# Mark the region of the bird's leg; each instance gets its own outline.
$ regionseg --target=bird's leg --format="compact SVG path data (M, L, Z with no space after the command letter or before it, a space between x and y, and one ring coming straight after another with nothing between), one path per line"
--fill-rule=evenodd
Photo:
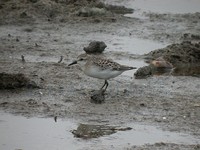
M105 82L103 86L101 87L101 91L105 86L105 89L103 91L105 92L108 86L109 85L107 80L105 80Z
M107 80L105 80L105 82L106 86L104 90L106 91L106 90L108 86L109 85Z
M105 80L104 84L101 88L101 90L104 88L107 83L106 82L108 81Z

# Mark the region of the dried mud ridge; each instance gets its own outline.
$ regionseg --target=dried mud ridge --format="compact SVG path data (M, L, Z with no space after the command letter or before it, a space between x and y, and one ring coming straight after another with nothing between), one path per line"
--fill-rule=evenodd
M24 74L14 74L0 73L0 90L5 89L9 89L24 88L24 87L27 88L39 88L39 86L33 81L32 81L26 77L25 76Z
M165 48L161 49L155 50L147 54L147 57L151 57L154 59L162 56L165 59L173 64L174 68L175 67L183 65L192 65L197 64L195 65L200 65L200 42L198 43L193 43L189 41L183 41L185 42L170 45Z
M63 22L69 22L67 21L72 20L81 19L78 17L96 17L100 16L113 17L115 13L116 14L121 14L132 13L134 9L129 9L123 6L119 6L109 5L103 3L98 0L83 0L79 1L75 0L68 0L64 1L60 0L28 0L25 2L22 0L17 1L15 0L3 0L1 1L0 2L0 24L24 23L28 24L29 23L33 23L39 21ZM99 18L101 20L96 20L97 22L102 20ZM13 16L15 16L15 19L13 19ZM6 12L10 12L9 14Z

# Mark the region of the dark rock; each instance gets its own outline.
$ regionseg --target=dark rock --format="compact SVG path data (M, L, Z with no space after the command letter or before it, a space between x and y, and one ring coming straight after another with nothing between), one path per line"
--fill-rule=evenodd
M149 66L145 66L138 69L134 74L135 78L138 79L146 78L153 75L153 70L154 70L152 66L150 64Z
M94 53L102 53L107 46L104 42L100 41L92 41L89 45L88 47L84 47L83 50L87 53L89 54Z

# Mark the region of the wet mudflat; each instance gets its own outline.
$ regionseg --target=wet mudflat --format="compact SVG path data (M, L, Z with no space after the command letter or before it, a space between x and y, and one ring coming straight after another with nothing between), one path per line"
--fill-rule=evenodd
M171 45L188 41L197 46L200 41L199 34L200 29L199 12L195 13L197 1L190 4L195 4L194 9L189 9L190 5L184 5L187 12L174 12L169 9L163 12L156 11L152 8L142 8L143 0L139 6L139 1L135 1L133 16L110 13L108 9L102 15L84 17L76 15L81 4L69 4L65 5L51 1L51 5L44 5L39 1L34 3L28 2L30 8L23 12L20 6L11 5L15 1L9 1L9 5L0 3L2 15L7 10L12 9L12 13L16 15L14 19L5 14L6 20L1 14L0 38L1 42L0 49L0 73L6 73L10 75L21 74L29 81L33 81L38 88L16 87L0 90L0 110L15 114L0 113L0 127L1 149L64 149L68 147L72 149L148 149L199 149L200 103L200 90L199 67L195 56L191 55L191 61L195 61L195 65L184 65L179 68L175 68L172 73L157 73L145 79L136 79L134 75L135 71L129 71L116 78L110 80L104 103L99 104L91 103L90 94L92 90L99 90L104 81L87 77L82 72L79 66L67 67L79 54L84 53L83 49L93 40L104 41L107 46L102 55L122 64L133 66L138 68L149 65L145 60L146 54L157 49L165 48L169 45L176 47L178 55L179 44ZM77 138L70 132L77 129L80 123L94 125L129 127L133 130L121 131L96 138L88 139ZM66 6L71 11L76 10L66 18L61 12L54 11L57 6ZM47 15L38 14L41 10L36 13L30 12L36 9L41 9L41 5L54 8L46 9ZM188 50L195 48L186 44L184 49ZM89 9L89 15L95 15L90 12L94 10L103 11L98 9ZM147 1L154 7L153 2ZM63 55L63 60L59 63L60 59ZM115 1L117 5L122 3ZM57 117L57 123L53 119ZM126 1L125 5L131 1ZM177 3L177 7L182 6ZM24 61L21 60L24 55Z

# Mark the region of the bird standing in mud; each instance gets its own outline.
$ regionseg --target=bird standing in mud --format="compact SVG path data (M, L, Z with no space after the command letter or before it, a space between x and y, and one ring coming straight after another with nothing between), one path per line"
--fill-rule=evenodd
M136 67L132 67L123 65L121 65L111 60L105 59L95 56L84 54L82 54L77 57L77 60L68 65L69 66L79 63L84 73L89 76L92 77L100 79L104 79L105 80L104 84L101 88L101 90L103 90L105 92L108 86L108 80L112 78L114 78L121 74L125 71L132 70L132 69L136 69Z

